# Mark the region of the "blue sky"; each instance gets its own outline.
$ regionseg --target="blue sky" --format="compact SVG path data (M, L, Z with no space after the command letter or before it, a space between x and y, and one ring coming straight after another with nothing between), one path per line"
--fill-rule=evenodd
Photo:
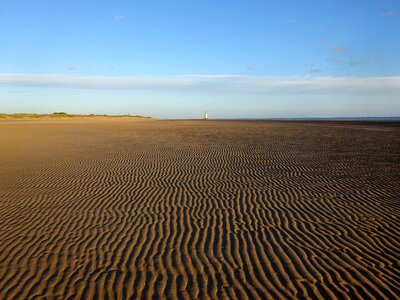
M245 0L149 1L44 1L0 1L0 112L42 112L65 111L73 113L145 114L156 117L183 118L201 117L205 109L211 117L301 117L368 116L392 116L400 113L400 0L334 1L255 1Z

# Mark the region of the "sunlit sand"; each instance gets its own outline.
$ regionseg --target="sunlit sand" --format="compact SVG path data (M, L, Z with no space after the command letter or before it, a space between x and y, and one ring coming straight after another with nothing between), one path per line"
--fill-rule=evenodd
M77 120L5 121L0 123L0 299L90 299L105 298L128 299L151 298L275 299L314 298L396 298L400 293L400 212L398 203L400 192L400 128L399 123L222 121L167 121L101 120Z

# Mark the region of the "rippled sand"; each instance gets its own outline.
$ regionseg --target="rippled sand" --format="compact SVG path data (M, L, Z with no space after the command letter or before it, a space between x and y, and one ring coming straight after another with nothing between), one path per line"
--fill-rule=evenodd
M282 299L301 298L397 298L400 294L400 125L396 123L193 121L83 121L21 121L0 123L0 299L57 298L103 299L176 298Z

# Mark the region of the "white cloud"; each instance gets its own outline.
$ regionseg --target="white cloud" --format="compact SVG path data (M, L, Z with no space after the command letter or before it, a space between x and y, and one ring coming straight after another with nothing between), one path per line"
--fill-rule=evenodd
M388 93L400 94L400 76L384 77L282 77L260 76L228 75L189 75L158 77L111 77L41 74L0 74L0 87L40 87L55 88L88 89L134 90L138 91L187 93L222 94L234 95L239 94L246 95L250 94L271 95L292 95L345 94L379 94L384 96Z
M116 14L115 16L114 14L114 20L117 21L121 21L126 18L124 17L126 16Z
M396 12L394 11L387 11L389 12L381 13L382 18L383 17L392 17L396 16Z

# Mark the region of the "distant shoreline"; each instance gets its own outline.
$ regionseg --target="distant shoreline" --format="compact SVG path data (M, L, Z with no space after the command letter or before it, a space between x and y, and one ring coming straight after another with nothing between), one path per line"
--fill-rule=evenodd
M138 115L111 115L101 114L103 115L95 114L70 114L62 112L55 112L57 113L48 114L22 113L8 114L0 113L0 119L61 119L94 119L103 118L124 119L153 119L150 117Z

